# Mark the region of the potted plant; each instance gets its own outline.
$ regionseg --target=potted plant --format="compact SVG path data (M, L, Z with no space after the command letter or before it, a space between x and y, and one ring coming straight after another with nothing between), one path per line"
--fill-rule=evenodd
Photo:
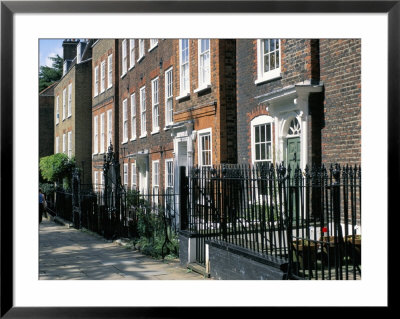
M321 247L322 245L321 255L322 263L326 266L334 266L335 262L342 261L344 256L345 256L344 252L344 244L343 239L336 236L327 236L327 227L323 227L322 231L322 235L319 240L322 242Z

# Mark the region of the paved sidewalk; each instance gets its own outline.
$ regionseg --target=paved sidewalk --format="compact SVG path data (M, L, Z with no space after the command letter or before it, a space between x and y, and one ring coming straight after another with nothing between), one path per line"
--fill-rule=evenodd
M108 241L96 234L92 234L57 224L44 218L40 225L39 266L39 279L43 280L66 279L91 280L169 280L206 280L203 276L181 267L178 260L161 261L146 256L137 251L125 248L115 243Z

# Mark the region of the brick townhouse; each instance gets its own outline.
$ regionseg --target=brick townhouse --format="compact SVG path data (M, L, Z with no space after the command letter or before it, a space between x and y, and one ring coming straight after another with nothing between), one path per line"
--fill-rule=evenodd
M237 159L236 152L236 76L235 63L236 45L235 40L212 39L180 39L174 41L176 71L174 75L175 84L175 95L174 124L172 128L174 139L174 150L176 162L176 167L183 166L189 170L191 166L209 167L216 164L225 163L235 163Z
M121 181L126 189L138 189L143 194L160 194L167 190L170 191L173 187L174 180L173 155L173 146L170 128L173 122L173 113L175 101L173 95L174 53L171 40L161 39L120 39L118 44L119 48L119 128L119 153L121 160Z
M39 93L39 158L47 156L54 154L53 140L54 136L54 89L58 82L58 81L46 88Z
M331 39L239 39L237 43L237 59L236 63L237 73L238 163L261 163L259 162L285 163L305 169L305 165L340 163L361 164L361 41L356 39L335 40Z
M91 92L92 100L92 148L92 174L93 190L98 191L103 187L104 183L103 167L104 161L104 156L111 144L114 150L118 150L119 137L118 133L119 123L119 109L118 105L119 101L119 82L118 59L118 40L114 39L100 39L95 41L92 47L92 88Z
M72 39L67 39L63 41L63 56L64 62L63 71L63 75L59 82L54 89L54 121L55 125L54 134L54 153L65 153L70 157L74 157L77 165L82 170L81 179L82 183L91 183L91 136L92 132L91 117L92 63L92 40L83 41Z

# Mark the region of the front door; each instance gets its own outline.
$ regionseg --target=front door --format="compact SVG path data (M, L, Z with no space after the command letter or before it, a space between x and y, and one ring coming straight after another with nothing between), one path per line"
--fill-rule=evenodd
M289 189L289 211L293 220L297 220L299 211L300 199L300 194L301 192L298 186L299 180L295 181L293 178L294 176L295 170L298 166L300 169L300 137L287 138L287 166L291 168L290 175L291 180L290 182L291 186Z
M291 177L293 176L294 172L294 170L298 167L300 167L300 137L295 137L291 138L287 138L287 162L288 168L290 165L291 171Z

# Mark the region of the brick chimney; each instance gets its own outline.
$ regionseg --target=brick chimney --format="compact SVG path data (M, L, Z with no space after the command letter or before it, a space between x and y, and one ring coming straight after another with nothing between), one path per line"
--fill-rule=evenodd
M65 39L63 42L62 47L63 45L63 57L64 61L68 60L72 60L76 57L77 51L77 46L79 42L79 40L77 39Z

